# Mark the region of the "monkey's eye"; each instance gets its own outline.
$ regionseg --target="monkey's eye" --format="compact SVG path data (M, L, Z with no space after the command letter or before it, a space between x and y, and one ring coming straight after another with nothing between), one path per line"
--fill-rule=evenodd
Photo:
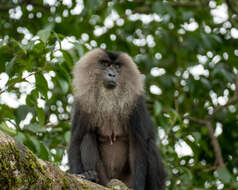
M110 65L109 61L105 60L101 60L99 61L100 65L102 65L104 67L108 67Z
M118 71L121 67L121 63L118 63L118 62L114 64L116 69L118 69Z

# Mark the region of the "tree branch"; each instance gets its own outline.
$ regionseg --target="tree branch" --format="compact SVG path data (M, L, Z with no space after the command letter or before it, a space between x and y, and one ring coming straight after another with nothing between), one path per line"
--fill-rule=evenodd
M201 125L206 125L207 123L207 121L205 120L200 119L189 116L185 116L184 119L188 119L193 122L197 123Z
M235 9L231 1L233 0L226 0L226 3L228 7L234 14L238 15L238 10Z
M3 89L0 91L0 95L5 92L9 90L8 89L12 87L18 83L23 82L25 82L26 79L31 76L42 72L43 73L45 73L44 68L43 69L39 69L41 70L31 72L30 74L25 77L22 78L21 81L15 81L15 82L10 84L10 85L5 87L5 89Z
M213 148L214 153L216 158L216 163L214 163L220 167L225 167L225 165L222 154L221 148L217 139L214 135L214 130L212 126L212 121L217 112L218 112L226 107L235 103L238 101L238 75L236 75L236 77L235 86L236 86L234 94L228 101L225 105L221 105L216 107L211 115L208 116L204 119L200 119L189 116L185 116L184 118L186 118L193 122L195 122L202 125L205 125L208 131L209 136L211 140L211 144Z
M176 117L178 116L175 116L172 121L167 131L167 136L170 135L171 132L178 118ZM179 113L179 108L178 101L176 98L174 101L175 109L176 113Z
M236 75L235 87L235 91L234 94L228 101L225 105L221 105L216 107L211 115L207 116L206 120L209 120L213 119L213 118L216 114L218 112L224 108L228 107L228 106L233 104L237 102L238 100L238 75Z
M185 118L188 119L193 122L197 123L201 125L205 125L206 129L207 127L208 134L211 140L211 144L215 155L216 161L215 160L215 165L218 165L218 167L225 167L225 165L222 154L221 148L217 139L214 135L214 129L213 129L211 120L205 119L204 120L195 118L190 116L186 116Z
M0 133L0 186L2 190L15 189L49 189L56 190L60 189L75 190L111 190L110 189L70 174L66 172L61 171L58 167L48 162L39 159L27 148L2 132L1 130ZM120 186L120 190L129 190L123 183L118 180L111 180L108 185L114 189L118 186Z
M17 6L26 4L30 4L36 7L39 7L40 8L49 10L50 8L50 6L46 5L45 5L42 3L32 2L32 0L24 0L20 1L18 4L10 5L1 5L0 10L1 11L8 11L13 8L17 7Z
M187 7L188 8L197 7L201 5L198 1L192 2L188 1L190 2L169 2L169 5L173 7Z
M195 8L201 6L201 2L200 4L197 0L196 2L168 2L168 6L169 5L172 7L176 8L180 7L189 8ZM134 13L151 13L152 8L153 4L146 6L142 6L145 5L145 1L142 0L141 2L141 0L136 2L139 4L141 4L141 7L136 8L133 12Z
M220 167L225 167L224 161L223 158L221 149L219 143L217 139L214 135L214 129L213 129L211 121L209 121L206 123L206 127L208 131L208 133L211 139L211 143L215 154L216 160L215 165L218 165Z

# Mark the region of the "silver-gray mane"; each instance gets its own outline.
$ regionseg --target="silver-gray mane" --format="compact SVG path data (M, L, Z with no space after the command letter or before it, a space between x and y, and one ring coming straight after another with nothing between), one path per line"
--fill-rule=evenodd
M94 124L103 126L106 125L112 125L114 126L123 125L121 122L126 120L132 109L138 96L143 95L144 91L143 86L143 80L139 71L136 65L131 58L131 57L124 53L120 53L118 60L123 63L120 74L119 73L118 83L115 89L107 89L103 87L102 73L98 65L98 60L108 55L101 49L95 49L85 54L74 67L73 79L74 99L80 104L80 109L89 114L90 115L90 119Z

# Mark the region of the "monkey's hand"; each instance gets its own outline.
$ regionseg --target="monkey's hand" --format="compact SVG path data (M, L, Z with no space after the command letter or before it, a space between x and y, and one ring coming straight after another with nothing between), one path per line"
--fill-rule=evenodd
M129 190L129 189L124 183L117 179L111 179L107 185L106 186L113 189L114 190Z
M100 182L99 181L99 178L97 172L93 170L89 170L85 172L78 175L80 177L96 183Z

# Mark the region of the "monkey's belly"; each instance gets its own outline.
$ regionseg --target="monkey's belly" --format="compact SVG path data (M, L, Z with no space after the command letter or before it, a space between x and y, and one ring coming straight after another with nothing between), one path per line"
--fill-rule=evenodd
M106 170L108 178L120 178L120 176L124 173L128 166L128 161L129 163L128 156L129 152L128 147L128 142L122 141L116 141L112 144L108 144L110 143L105 144L101 144L99 148L101 157L102 160Z

